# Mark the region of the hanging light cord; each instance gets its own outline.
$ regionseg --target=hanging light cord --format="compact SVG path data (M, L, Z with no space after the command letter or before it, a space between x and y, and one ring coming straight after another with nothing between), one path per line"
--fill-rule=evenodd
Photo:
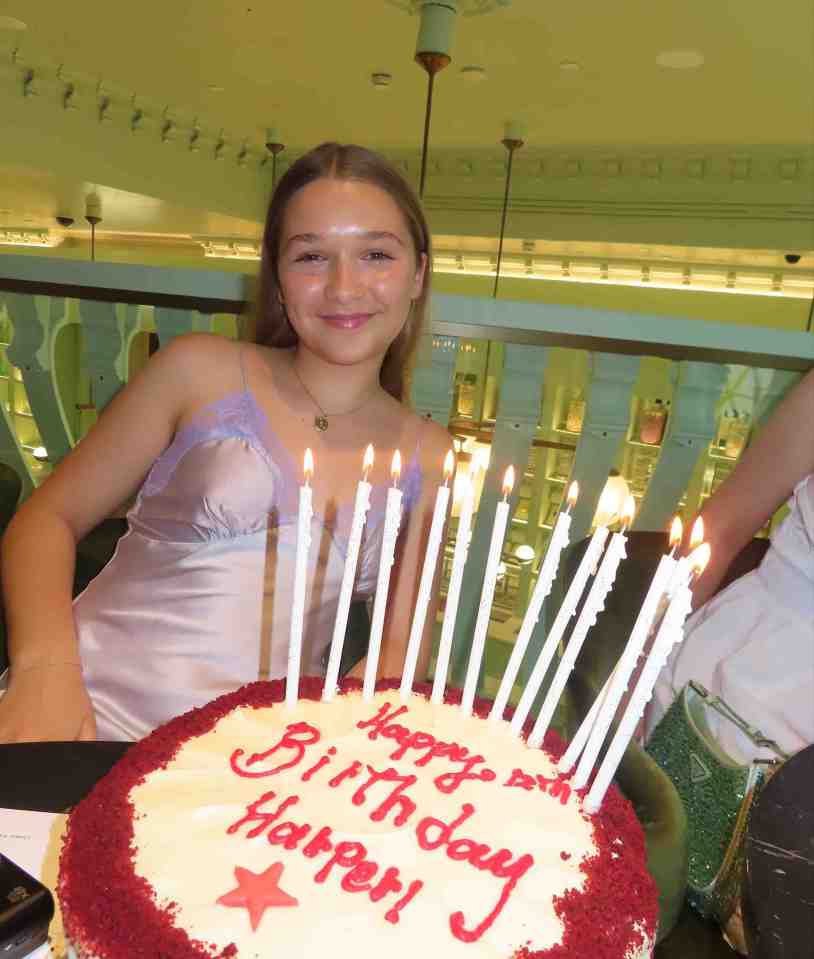
M419 187L419 196L423 199L426 175L426 168L430 125L431 117L433 92L435 71L428 71L428 83L424 125Z
M506 138L502 141L508 152L508 159L502 213L498 247L495 279L493 291L493 298L497 298L504 239L505 227L506 223L512 170L513 156L516 149L523 145L523 140Z

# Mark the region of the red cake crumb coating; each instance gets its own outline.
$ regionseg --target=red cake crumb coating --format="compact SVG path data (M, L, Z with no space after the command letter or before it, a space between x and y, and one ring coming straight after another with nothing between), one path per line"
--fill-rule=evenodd
M158 907L150 883L134 873L133 807L128 795L148 774L167 766L184 742L210 731L220 719L238 707L267 708L284 700L285 680L252 683L172 720L130 748L128 752L71 813L61 855L58 890L67 936L86 952L102 959L160 959L229 959L238 953L233 944L220 951L210 944L194 940L174 924L174 905ZM630 805L612 785L597 816L587 817L592 822L597 853L580 866L586 877L582 891L570 891L555 899L555 909L565 928L561 944L540 952L524 946L515 951L514 959L621 959L631 947L641 946L645 934L653 942L657 923L657 889L646 867L644 835ZM306 676L300 682L300 698L320 700L324 679ZM556 760L564 750L564 743L554 731L547 732L543 748ZM474 712L485 719L492 705L488 700L475 699ZM348 678L341 683L341 692L359 691L362 682ZM398 690L399 679L379 681L377 691ZM461 691L452 689L445 694L446 703L460 704ZM625 871L615 867L616 850L624 850ZM424 683L414 689L428 697L432 687Z

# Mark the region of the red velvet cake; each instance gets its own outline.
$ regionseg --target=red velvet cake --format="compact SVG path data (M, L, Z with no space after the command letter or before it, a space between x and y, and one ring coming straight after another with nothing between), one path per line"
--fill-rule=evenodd
M487 721L489 703L476 701L475 717L462 714L459 691L449 691L445 704L430 704L425 686L402 704L395 681L381 681L372 700L362 700L359 682L348 680L332 703L321 703L322 680L305 678L296 709L285 709L283 681L252 684L165 724L136 745L71 813L60 865L59 894L70 947L80 959L170 959L325 955L341 949L363 958L413 959L419 953L476 959L644 959L652 954L657 918L657 889L646 868L643 832L630 805L612 786L596 816L583 812L581 798L553 766L563 746L553 733L538 750L511 734L508 723Z

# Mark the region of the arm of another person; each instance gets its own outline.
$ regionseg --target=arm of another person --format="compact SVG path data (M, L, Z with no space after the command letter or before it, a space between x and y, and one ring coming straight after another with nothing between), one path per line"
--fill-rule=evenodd
M196 365L213 350L212 337L197 335L180 338L159 352L111 402L87 436L65 458L45 483L20 507L8 527L2 543L2 579L11 668L8 691L0 701L0 742L95 737L93 714L82 680L72 608L72 591L77 541L135 492L156 458L170 443L180 416L195 395Z
M694 587L694 607L700 606L713 595L736 555L766 523L791 494L797 483L814 470L814 371L813 369L787 394L753 442L746 450L730 476L707 502L702 511L707 539L712 549L712 557L709 565Z
M422 471L422 484L420 498L413 508L405 531L399 538L396 557L391 577L390 590L385 616L378 672L379 677L401 677L417 596L438 486L443 482L443 461L452 444L449 432L434 423L423 428L421 461ZM439 592L441 557L440 552L415 673L415 682L424 682L430 661L433 629L440 599ZM364 659L352 669L350 675L363 678L365 665Z

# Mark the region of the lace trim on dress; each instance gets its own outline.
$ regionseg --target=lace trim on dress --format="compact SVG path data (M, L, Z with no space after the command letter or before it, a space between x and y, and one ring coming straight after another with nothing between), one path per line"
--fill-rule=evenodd
M181 460L192 448L201 443L213 440L237 438L248 442L271 469L275 469L275 465L256 428L255 405L249 393L244 391L226 395L203 408L190 423L178 432L171 443L153 465L140 491L139 498L156 495L164 489Z

